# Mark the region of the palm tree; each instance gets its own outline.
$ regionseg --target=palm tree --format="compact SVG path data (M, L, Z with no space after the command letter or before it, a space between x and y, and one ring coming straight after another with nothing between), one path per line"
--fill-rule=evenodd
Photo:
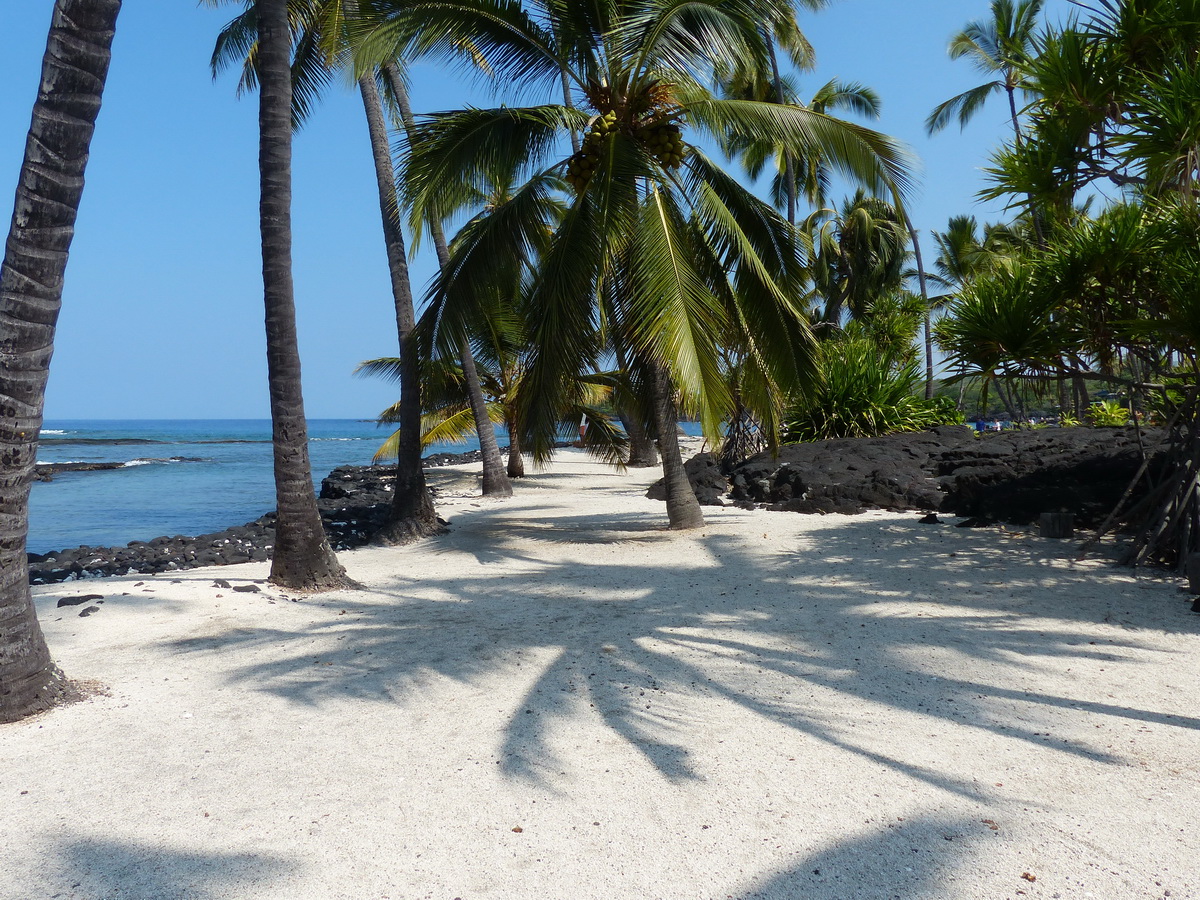
M682 137L686 126L720 138L736 132L761 132L797 156L818 147L834 165L884 191L908 181L903 150L880 134L795 106L715 98L706 86L716 68L761 65L766 49L756 25L766 7L786 4L654 0L631 7L557 3L529 11L507 0L446 0L414 3L393 21L393 37L420 22L426 50L449 50L469 39L492 69L526 84L559 84L565 59L576 103L453 112L432 117L420 129L406 178L418 208L440 210L502 164L538 176L463 230L435 288L434 300L448 307L479 308L496 269L526 255L538 217L529 215L547 189L546 174L563 173L572 186L572 201L539 263L530 296L535 313L525 417L535 458L549 455L562 407L597 361L596 325L618 330L631 356L650 373L672 528L696 527L704 522L683 473L674 422L680 404L697 415L715 444L730 398L719 363L720 341L735 328L772 388L790 388L805 381L814 342L793 299L805 274L794 229L767 204L762 203ZM580 151L563 159L560 148L572 131L587 130Z
M1016 143L1020 145L1022 135L1016 98L1016 92L1026 89L1026 73L1032 54L1038 20L1044 0L991 0L991 18L971 22L951 40L948 51L951 59L967 58L981 72L992 79L954 97L935 108L925 123L929 135L942 130L956 117L963 128L992 94L1001 91L1006 94Z
M859 189L854 196L844 201L837 215L822 221L820 217L813 217L807 226L812 233L815 253L811 267L815 291L825 302L819 316L823 322L835 326L840 324L844 310L853 318L864 318L876 298L897 291L903 282L909 235L907 227L896 207Z
M719 81L723 95L734 98L776 103L797 103L795 87L782 73L779 61L779 51L784 50L795 69L803 71L812 69L815 64L815 52L798 24L794 7L786 5L769 10L758 26L767 51L768 68L736 66L719 71ZM777 205L786 206L788 222L795 224L798 200L797 161L788 152L779 152L777 156L780 171L777 190ZM798 4L813 12L827 6L827 0L799 0Z
M32 603L26 547L29 496L43 416L45 391L65 271L96 119L99 112L110 59L110 50L121 0L56 0L6 247L0 277L0 724L15 721L58 702L66 690L63 676L51 658Z
M350 63L351 24L360 15L357 0L289 0L293 41L293 120L296 128L307 119L313 102L326 85L334 68ZM374 72L362 72L356 80L363 103L371 144L402 360L416 357L406 349L416 320L405 243L399 220L394 173L382 100ZM397 458L397 472L388 524L376 535L377 542L402 543L441 531L424 475L419 442L402 442ZM226 26L218 36L211 63L214 75L228 65L240 63L243 71L237 88L240 93L258 84L258 14L253 0L247 0L245 11ZM405 367L401 381L401 409L410 426L420 422L421 408L419 374L415 363ZM418 429L411 426L405 434L413 434Z
M770 165L775 169L770 188L772 199L776 206L787 209L789 221L794 223L797 200L801 197L818 207L825 207L832 169L817 153L802 159L794 159L757 136L748 135L722 148L729 154L738 158L749 175L757 179ZM871 118L878 118L881 106L878 95L870 88L860 84L831 80L821 87L807 103L802 103L788 79L781 79L779 88L773 90L771 96L781 96L785 103L804 106L823 115L846 110ZM723 88L728 96L738 96L734 84Z
M276 530L270 581L296 590L315 591L335 589L349 583L327 540L316 503L308 451L308 436L301 386L301 371L296 329L291 256L291 190L292 120L291 35L287 0L256 0L259 43L258 49L261 204L260 209L268 372L277 508Z

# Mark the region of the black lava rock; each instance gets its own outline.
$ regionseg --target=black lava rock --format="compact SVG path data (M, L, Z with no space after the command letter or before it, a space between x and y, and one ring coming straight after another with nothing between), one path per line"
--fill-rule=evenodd
M687 470L698 497L721 499L721 483L727 484L728 496L738 507L761 507L781 511L855 514L871 508L951 513L987 522L1031 523L1045 511L1071 512L1082 527L1094 527L1111 511L1141 463L1141 447L1156 448L1163 438L1161 429L1141 429L1125 428L1052 428L977 435L966 427L944 426L925 432L866 439L842 439L784 446L777 457L762 453L734 467L725 480L708 454L688 462ZM665 499L661 480L647 494L654 499Z
M709 505L722 506L726 504L722 497L728 492L728 482L721 470L717 457L710 453L702 453L685 462L685 470L697 498L701 505ZM666 501L665 479L660 479L649 488L646 495L649 499Z

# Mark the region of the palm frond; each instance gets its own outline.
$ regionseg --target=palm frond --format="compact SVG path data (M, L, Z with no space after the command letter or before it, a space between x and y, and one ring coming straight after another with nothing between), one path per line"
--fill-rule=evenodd
M734 100L689 98L686 107L689 117L702 129L710 134L745 133L763 136L797 158L817 153L830 167L874 192L884 194L895 192L905 198L912 192L915 158L911 151L897 140L865 127L797 106Z

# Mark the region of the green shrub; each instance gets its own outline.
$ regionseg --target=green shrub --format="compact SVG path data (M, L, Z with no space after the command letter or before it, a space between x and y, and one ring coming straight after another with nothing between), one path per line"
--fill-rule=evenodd
M963 418L952 399L944 396L927 401L918 395L924 389L917 361L899 363L872 341L858 336L828 341L821 348L822 382L792 405L785 417L785 442L797 442L846 437L867 437L922 430L944 424L962 424Z
M1114 400L1106 400L1100 403L1092 405L1087 412L1089 423L1094 426L1127 426L1130 422L1130 416L1129 411Z

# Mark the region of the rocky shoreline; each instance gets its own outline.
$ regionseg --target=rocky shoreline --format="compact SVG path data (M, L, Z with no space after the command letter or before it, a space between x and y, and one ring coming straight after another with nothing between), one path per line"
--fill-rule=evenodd
M956 514L977 523L1006 522L1026 525L1048 510L1074 513L1079 527L1095 526L1113 507L1140 463L1143 448L1153 450L1162 439L1161 430L1124 428L1047 429L978 435L963 427L941 427L929 432L865 439L827 441L785 446L776 458L761 453L724 473L712 454L700 454L685 465L701 503L808 513L856 513L873 508ZM243 525L200 536L165 536L120 547L86 547L29 555L31 584L45 584L92 577L157 573L270 559L274 542L274 512ZM322 481L318 504L331 544L339 551L366 545L387 519L394 481L392 466L346 466L335 469ZM424 459L426 468L481 462L479 450L461 454L440 454ZM661 480L647 494L659 501L665 497Z
M153 574L197 568L269 560L274 544L274 511L244 525L196 536L161 536L148 541L132 541L124 547L78 547L42 554L28 553L31 584L48 584L94 577L110 577L129 574ZM364 546L387 519L394 481L392 465L346 466L334 469L322 482L317 503L329 538L336 551ZM482 462L482 454L478 450L460 454L434 454L422 460L426 468ZM97 470L117 467L104 464L86 464Z

